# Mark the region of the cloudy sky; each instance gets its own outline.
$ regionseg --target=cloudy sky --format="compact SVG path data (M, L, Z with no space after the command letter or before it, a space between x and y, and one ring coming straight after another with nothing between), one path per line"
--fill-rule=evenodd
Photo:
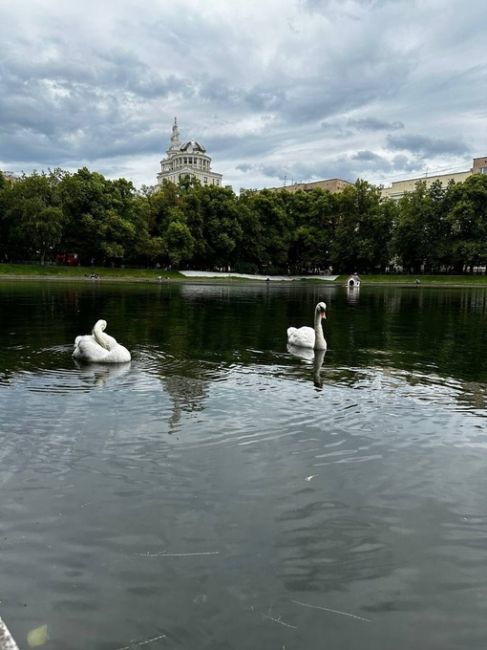
M473 157L487 155L487 12L484 0L158 0L83 0L0 0L0 169L27 172L55 167L73 170L85 165L110 177L124 176L139 185L154 184L168 143L173 119L177 115L182 140L197 139L213 158L213 166L235 190L338 177L354 180L359 176L379 183L429 173L469 169Z

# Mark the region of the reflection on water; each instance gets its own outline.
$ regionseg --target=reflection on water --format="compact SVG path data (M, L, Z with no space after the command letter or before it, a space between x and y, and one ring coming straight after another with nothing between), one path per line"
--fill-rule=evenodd
M203 648L321 648L324 637L331 648L483 648L487 630L483 602L487 567L485 495L487 487L487 447L486 291L362 289L359 302L352 302L345 288L211 285L131 287L0 284L0 414L0 527L1 613L23 648L28 631L47 623L50 639L46 648L72 650L146 647ZM122 366L78 366L71 357L73 338L101 316L132 352L132 362ZM328 353L286 348L286 329L292 322L308 322L310 306L326 300Z
M127 374L130 370L131 366L131 362L116 364L80 363L74 359L74 364L79 370L79 375L83 381L94 385L98 387L104 387L109 381L113 382Z
M315 387L320 388L324 385L320 375L326 352L326 350L314 350L293 345L288 343L287 348L288 352L294 356L312 364L313 368L313 380Z
M346 291L347 301L350 303L357 303L360 296L360 287L352 286L348 286L347 284Z

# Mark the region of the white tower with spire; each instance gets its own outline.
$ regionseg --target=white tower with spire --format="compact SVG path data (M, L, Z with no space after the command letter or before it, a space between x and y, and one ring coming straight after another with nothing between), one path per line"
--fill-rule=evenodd
M179 131L177 123L177 119L175 116L174 121L174 123L172 127L172 133L170 141L170 146L168 150L167 151L168 155L171 151L176 151L180 148Z
M157 175L157 185L162 186L164 182L172 182L176 184L181 180L185 178L197 179L203 185L212 185L221 186L222 182L222 175L211 170L211 158L206 154L206 149L195 140L191 140L181 145L179 137L180 135L176 117L174 119L167 156L160 162L161 170Z

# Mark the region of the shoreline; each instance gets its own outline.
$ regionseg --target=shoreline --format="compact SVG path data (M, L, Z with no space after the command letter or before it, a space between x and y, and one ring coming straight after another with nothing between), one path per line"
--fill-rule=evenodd
M296 278L274 279L270 276L270 282L260 279L232 277L211 277L194 275L188 276L163 276L154 278L148 277L125 276L119 277L111 275L94 278L71 274L27 274L0 273L0 280L9 282L22 281L105 284L113 283L118 284L145 284L154 285L182 283L187 284L203 284L262 285L269 286L270 284L282 286L304 285L308 284L347 289L346 280L339 278L335 280L327 280L314 276ZM361 288L385 286L403 288L487 288L487 276L476 276L478 280L473 280L467 277L460 282L456 278L449 282L446 276L439 276L440 280L421 280L418 285L415 278L410 280L386 278L368 280L366 276L362 276Z

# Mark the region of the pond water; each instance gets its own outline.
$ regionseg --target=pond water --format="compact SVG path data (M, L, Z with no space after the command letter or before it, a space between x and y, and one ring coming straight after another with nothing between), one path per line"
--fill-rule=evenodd
M484 648L487 635L487 334L487 289L361 288L359 293L314 285L114 285L11 282L0 285L0 613L23 649L29 630L47 624L50 650L99 650L183 648L189 650L437 649ZM98 317L108 320L107 331L132 351L132 364L116 367L78 366L70 356L75 335L89 332ZM314 306L321 299L329 304L325 330L329 348L324 358L303 360L286 351L286 327L312 323Z

